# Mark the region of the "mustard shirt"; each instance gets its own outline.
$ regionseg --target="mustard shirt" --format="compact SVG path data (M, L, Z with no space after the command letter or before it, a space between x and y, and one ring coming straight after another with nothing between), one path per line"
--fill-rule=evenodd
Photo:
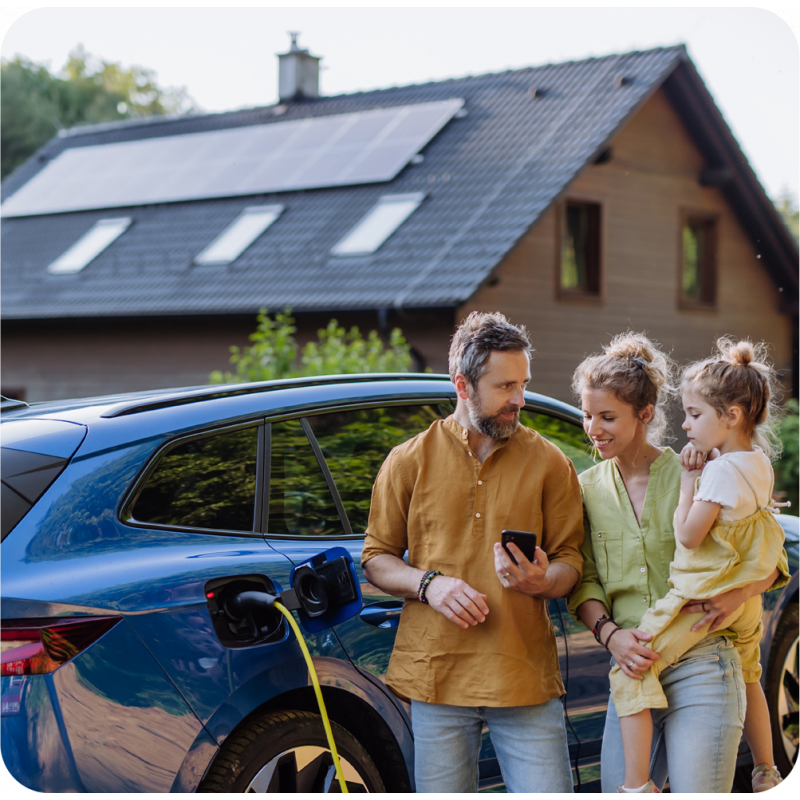
M669 571L676 547L673 520L680 496L680 478L682 471L679 455L667 447L652 464L641 517L641 527L637 522L625 486L613 460L604 461L582 473L579 477L584 505L583 579L579 587L568 599L569 612L580 622L576 609L585 601L593 599L602 602L616 623L625 628L637 628L645 611L666 595L670 588ZM772 588L779 588L788 582L789 574L785 550L777 567L781 573ZM713 636L726 635L735 640L737 634L728 630L718 630L709 634Z
M489 613L484 622L464 630L415 598L406 600L386 678L387 685L402 698L440 704L499 707L539 704L564 694L554 636L546 601L503 588L495 572L493 548L503 529L534 531L549 560L570 564L580 576L582 559L579 550L583 535L580 489L573 465L557 447L521 424L510 438L499 442L482 464L470 449L466 432L451 415L390 452L375 481L362 563L382 553L401 557L408 551L408 564L418 569L439 569L444 575L458 577L486 596Z

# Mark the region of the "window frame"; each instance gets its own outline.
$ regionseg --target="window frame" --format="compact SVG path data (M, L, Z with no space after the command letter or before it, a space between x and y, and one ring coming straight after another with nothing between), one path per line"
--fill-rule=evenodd
M121 217L104 217L95 221L91 227L87 230L69 247L47 266L46 272L53 275L68 275L80 273L91 264L107 250L123 235L128 231L133 222L133 218L129 216ZM114 229L114 236L104 243L87 258L79 262L75 261L70 262L70 257L74 258L74 253L78 251L81 245L87 243L102 232L104 228Z
M677 297L678 308L684 310L716 310L718 303L718 287L719 219L720 215L714 211L683 208L680 212L679 219L678 242ZM697 298L688 297L684 291L683 285L685 266L684 231L686 227L700 223L708 228L706 248L710 252L704 253L703 264L708 267L701 275L701 295Z
M556 231L555 276L555 295L558 300L575 300L595 302L602 301L604 294L604 241L605 211L604 202L598 197L569 196L558 205ZM570 207L584 207L596 209L596 245L592 268L594 276L594 286L590 288L562 286L563 252L568 232L568 211Z
M262 236L274 225L281 216L285 208L282 204L269 204L265 205L251 205L246 207L199 253L193 258L192 265L196 267L221 267L233 264ZM257 233L244 244L231 258L219 259L202 259L204 255L220 245L234 230L241 223L248 217L262 215L270 218Z

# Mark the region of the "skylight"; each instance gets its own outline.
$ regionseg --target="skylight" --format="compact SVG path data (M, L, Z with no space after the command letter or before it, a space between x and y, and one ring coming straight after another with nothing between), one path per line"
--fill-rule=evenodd
M233 223L203 251L194 259L196 265L223 265L231 263L265 231L279 216L283 210L283 205L248 206Z
M130 217L100 219L90 230L48 267L49 272L58 274L79 272L83 269L118 238L128 228L132 221Z
M330 251L334 256L363 255L374 253L402 224L420 204L425 197L425 193L411 193L407 194L384 195L360 222Z

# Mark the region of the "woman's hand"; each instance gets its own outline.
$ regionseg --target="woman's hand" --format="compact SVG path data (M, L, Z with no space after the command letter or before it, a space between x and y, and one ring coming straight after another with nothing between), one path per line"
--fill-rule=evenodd
M750 594L742 588L736 588L723 593L706 600L689 600L680 612L685 614L702 612L706 615L692 627L692 632L697 631L710 623L707 633L710 633L724 627L725 620L747 600Z
M654 662L660 659L659 654L639 643L639 639L647 641L653 638L651 634L638 629L621 629L608 640L613 631L610 625L605 625L601 633L602 642L607 643L610 652L626 676L639 680L643 679L641 673L650 668Z

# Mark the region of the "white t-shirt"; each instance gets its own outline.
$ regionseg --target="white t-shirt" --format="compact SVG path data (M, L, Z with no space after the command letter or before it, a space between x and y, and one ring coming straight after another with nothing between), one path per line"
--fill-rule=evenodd
M693 499L718 503L722 506L719 518L726 521L740 520L754 513L759 507L769 504L774 484L774 478L771 464L768 458L760 448L754 447L753 451L743 451L724 454L706 464L701 475L699 488Z

